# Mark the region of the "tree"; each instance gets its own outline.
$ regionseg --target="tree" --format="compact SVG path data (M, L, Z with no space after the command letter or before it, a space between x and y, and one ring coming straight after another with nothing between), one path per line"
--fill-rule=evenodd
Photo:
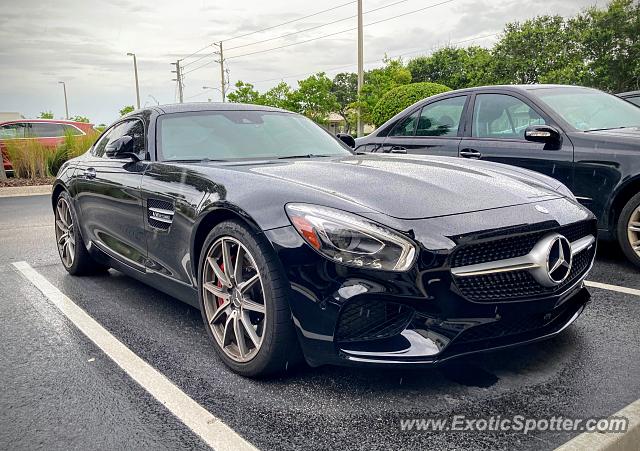
M334 78L332 82L331 93L336 97L336 111L344 120L346 124L345 133L349 133L353 121L352 106L357 99L357 74L353 73L339 73Z
M448 91L449 87L439 84L427 82L414 83L397 87L384 94L374 108L371 115L373 122L376 126L380 126L395 115L413 104L425 98Z
M298 89L290 93L289 99L294 110L321 124L325 124L330 113L336 110L337 104L335 95L331 92L332 84L332 80L328 78L324 72L320 72L303 80L298 81Z
M280 82L279 84L265 92L262 96L260 100L264 105L290 110L294 109L291 98L292 92L291 88L286 82Z
M83 116L77 115L71 120L78 122L89 123L91 123L90 122L89 118Z
M53 119L54 117L53 112L50 110L42 112L41 111L38 117L40 119Z
M127 105L129 106L124 106L119 112L121 117L131 112L135 109L133 105Z
M592 7L569 21L574 35L578 37L579 49L586 64L585 69L582 73L582 83L611 92L620 92L640 89L640 3L632 0L613 0L605 10Z
M258 104L262 104L261 97L260 93L254 89L254 86L250 83L246 83L240 80L235 83L236 89L228 94L227 97L230 102L239 103Z
M411 83L411 73L404 65L400 59L393 60L386 57L383 59L384 67L375 69L365 72L364 77L364 83L360 97L353 107L361 106L361 116L364 123L374 123L371 114L373 109L382 96L388 91L398 86Z
M406 65L411 73L413 82L431 82L443 84L454 89L491 84L496 81L492 70L492 56L489 50L476 46L464 48L446 47L438 50L431 55L415 58Z
M494 60L493 68L497 82L526 84L537 83L558 83L579 84L585 68L583 59L576 41L577 36L567 20L560 16L552 16L544 15L521 23L515 22L507 24L504 30L504 34L495 46L492 53Z

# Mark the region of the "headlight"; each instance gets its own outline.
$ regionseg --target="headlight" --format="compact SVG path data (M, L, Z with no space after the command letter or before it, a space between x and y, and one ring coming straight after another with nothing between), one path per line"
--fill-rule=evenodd
M297 231L307 243L324 256L334 261L345 265L370 269L393 271L406 271L412 266L416 255L416 246L405 237L380 225L359 216L331 208L302 204L287 204L285 208L289 218Z

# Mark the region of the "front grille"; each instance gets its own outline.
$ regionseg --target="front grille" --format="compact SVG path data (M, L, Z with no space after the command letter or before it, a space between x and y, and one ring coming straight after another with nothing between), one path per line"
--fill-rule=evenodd
M361 300L355 299L343 307L338 322L336 333L336 340L342 342L365 341L392 337L403 331L413 316L413 308L400 304L378 300Z
M526 271L515 271L475 276L455 278L455 282L462 296L470 300L478 302L508 301L547 296L559 293L568 288L584 275L588 269L595 253L595 245L593 247L574 255L570 274L564 282L555 287L545 287L541 285Z
M560 227L548 228L505 238L494 238L478 243L464 244L457 250L453 254L451 260L451 267L458 267L506 259L523 256L530 252L537 242L549 232L557 232L564 236L571 242L590 234L596 236L596 226L595 221L583 221Z

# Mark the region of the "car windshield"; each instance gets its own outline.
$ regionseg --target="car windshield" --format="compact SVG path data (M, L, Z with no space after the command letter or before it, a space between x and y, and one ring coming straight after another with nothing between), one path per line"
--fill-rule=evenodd
M217 111L174 113L161 116L159 123L159 150L161 158L165 161L188 160L217 160L260 159L348 155L352 154L327 132L307 118L290 113L265 111Z
M596 90L585 88L570 87L568 88L549 88L537 89L533 91L535 95L547 104L567 122L578 130L589 131L640 126L640 109L629 103L615 96Z

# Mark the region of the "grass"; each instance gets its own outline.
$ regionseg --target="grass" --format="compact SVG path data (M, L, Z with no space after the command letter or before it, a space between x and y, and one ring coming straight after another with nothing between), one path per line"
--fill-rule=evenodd
M7 151L14 170L14 177L31 179L51 177L56 175L62 165L68 160L84 153L95 141L98 135L97 132L84 135L75 136L71 134L67 134L61 144L55 147L45 146L36 139L20 140L6 140Z

